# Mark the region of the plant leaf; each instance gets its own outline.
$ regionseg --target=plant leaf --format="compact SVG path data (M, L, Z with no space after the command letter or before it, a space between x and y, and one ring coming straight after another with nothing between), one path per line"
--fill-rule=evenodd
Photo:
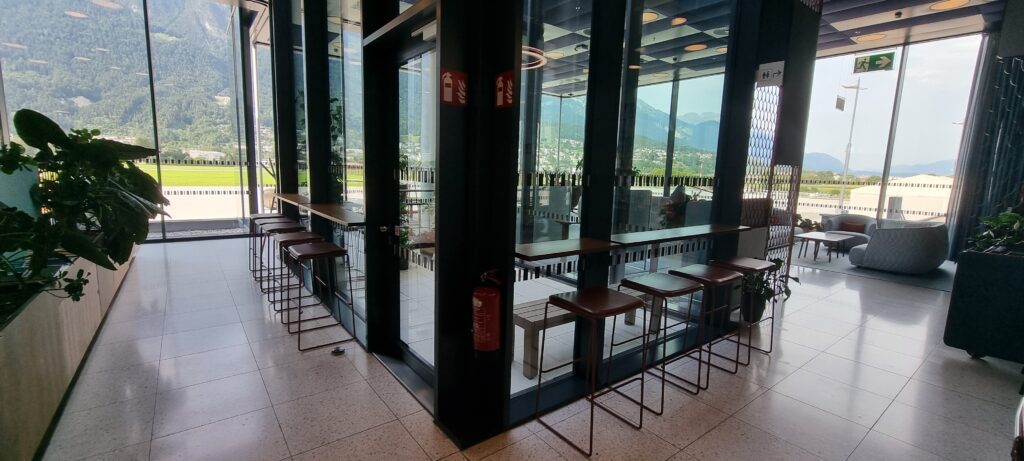
M137 160L157 155L157 150L150 148L123 143L107 139L94 139L88 144L93 145L99 145L116 156L115 157L120 160Z
M63 234L60 242L62 248L100 266L114 271L116 268L107 255L103 252L101 247L94 242L89 236L77 230L67 229Z
M49 151L48 143L65 149L73 143L59 125L44 115L29 109L21 109L14 114L13 121L17 134L26 144L41 150Z

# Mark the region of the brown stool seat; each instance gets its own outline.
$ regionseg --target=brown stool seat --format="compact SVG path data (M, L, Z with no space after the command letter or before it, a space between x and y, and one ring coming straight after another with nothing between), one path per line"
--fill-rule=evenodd
M283 215L279 213L259 213L255 214L251 214L249 217L250 220L259 219L273 218L278 217L283 217Z
M699 282L706 286L718 286L726 284L742 278L742 274L728 269L700 264L694 264L677 269L670 270L669 273L673 275L682 277Z
M251 223L258 224L265 224L277 222L296 222L289 218L282 216L275 216L277 217L254 218L250 220Z
M301 224L292 222L293 223L274 223L261 226L261 232L268 234L279 234L305 231L305 227Z
M593 319L600 319L625 313L635 309L642 308L644 304L641 299L604 287L594 287L572 292L550 295L549 300L551 304L586 318Z
M735 257L727 260L716 260L711 262L711 265L740 272L745 274L761 272L770 270L774 268L775 264L769 261L759 259L744 257Z
M297 260L308 260L323 257L337 257L344 256L348 253L344 248L329 242L317 242L315 243L306 243L290 246L288 249L290 256Z
M323 241L323 238L319 235L312 232L305 231L301 232L295 232L280 234L276 236L277 242L282 248L298 244L311 243Z
M624 279L620 282L622 286L655 296L663 298L677 297L700 290L704 287L700 283L684 278L663 273L651 273L637 277Z

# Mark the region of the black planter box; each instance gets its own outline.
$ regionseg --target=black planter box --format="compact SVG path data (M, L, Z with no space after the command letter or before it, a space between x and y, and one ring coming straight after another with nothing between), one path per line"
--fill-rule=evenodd
M973 251L966 251L960 254L943 339L946 345L964 350L976 357L989 356L1017 362L1024 362L1024 256L1017 255L984 253Z

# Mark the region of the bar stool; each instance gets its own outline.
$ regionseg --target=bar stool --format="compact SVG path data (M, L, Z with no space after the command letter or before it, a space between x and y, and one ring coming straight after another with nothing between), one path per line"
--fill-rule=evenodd
M535 406L535 415L538 422L585 456L592 456L593 450L594 407L598 406L617 418L638 429L642 427L644 403L644 373L646 369L647 333L641 334L643 345L643 358L640 376L641 387L640 416L639 423L634 423L596 400L597 374L598 359L601 355L598 345L598 325L600 320L611 318L613 325L617 316L643 307L644 303L641 299L604 287L595 287L572 292L551 295L545 305L544 312ZM589 445L586 451L579 445L569 439L543 420L540 413L540 397L543 374L552 372L559 369L585 360L587 371L587 398L590 402L590 419ZM589 347L585 358L576 358L566 363L545 370L543 366L547 327L547 316L550 305L554 305L590 321L591 326ZM614 327L611 345L615 346ZM626 383L611 387L618 392L617 388ZM636 340L636 337L618 344ZM646 310L644 310L644 321L646 325Z
M285 270L284 263L286 259L284 253L288 247L298 244L308 243L323 242L324 240L321 236L312 232L304 231L278 234L274 237L278 245L277 260L282 267L278 268L274 263L275 259L271 258L271 273L282 273L282 279L274 279L275 281L280 280L268 293L268 299L274 311L279 313L286 309L295 309L291 307L279 308L275 305L284 303L284 294L286 290L297 289L301 291L304 285L301 280L294 284L286 282L290 277L290 273ZM298 308L307 307L311 305L303 305L302 300L313 296L304 296L300 295ZM282 324L285 324L284 316L281 317Z
M348 270L349 285L351 288L351 266L348 259L348 253L344 248L328 242L317 242L315 243L305 243L289 246L285 252L292 262L298 265L300 269L300 280L304 280L307 268L313 285L311 292L316 296L316 286L318 282L328 293L332 290L333 280L325 281L316 274L315 265L318 261L327 260L337 257L343 257ZM344 343L354 340L356 324L354 304L351 295L349 303L353 331L350 338L321 344L315 346L303 348L301 341L302 333L341 325L340 321L336 324L321 325L308 328L302 328L302 322L313 321L333 316L333 308L330 308L327 315L310 318L302 320L302 308L297 309L298 315L298 321L290 322L290 310L285 311L289 313L288 332L297 335L298 351L304 351ZM290 289L286 297L286 309L292 305L292 297ZM291 327L293 323L296 327L294 332ZM308 269L305 263L309 263Z
M651 273L637 277L623 279L618 287L619 291L624 287L652 296L651 307L652 317L647 331L657 336L659 331L663 331L662 342L662 359L667 359L667 335L670 328L685 324L692 318L693 294L704 288L700 283L680 277L662 273ZM662 394L661 405L658 411L645 407L657 415L663 414L664 404L664 387L667 375L686 384L668 381L672 385L693 394L699 393L700 387L699 382L703 364L702 355L703 348L699 341L702 337L704 320L702 316L697 328L697 336L698 340L696 349L698 366L696 383L666 370L668 365L663 363L660 367L662 384ZM668 304L667 298L690 295L687 311L686 320L669 325ZM686 328L683 338L684 347L688 347L691 328ZM692 358L693 351L689 351L673 360L685 357ZM626 398L639 403L627 396ZM654 374L650 369L648 374ZM693 386L692 390L686 385Z
M301 224L292 221L288 222L261 223L257 225L260 231L259 256L256 280L260 283L261 292L268 294L274 284L282 277L287 277L287 273L283 271L275 271L273 263L274 253L271 248L270 241L277 235L287 233L306 231L306 228ZM263 260L265 253L268 261Z
M740 364L745 365L750 364L751 348L767 354L772 352L774 340L774 316L776 304L774 297L771 301L771 314L768 316L747 325L748 330L747 341L744 345L747 346L747 353L746 362ZM775 264L769 261L744 257L736 257L726 260L720 260L712 261L711 265L739 272L744 275L744 279L757 276L765 272L771 271L775 269ZM757 325L767 320L772 320L772 326L769 337L769 345L767 349L760 348L752 345L753 325ZM749 307L753 305L753 299L750 299ZM743 335L739 335L737 339L741 340ZM752 313L748 312L751 318L753 317Z
M704 287L701 304L701 328L711 328L707 341L707 350L710 355L721 356L712 351L712 345L722 340L721 338L716 339L717 332L714 325L716 317L721 319L719 323L723 333L729 318L731 308L728 297L722 305L718 303L716 297L716 290L742 279L742 274L724 268L698 264L693 264L681 268L670 270L670 274L698 282ZM738 361L740 353L740 346L737 340L736 354L732 370L714 364L709 356L707 364L733 374L738 373ZM708 386L710 377L710 368L707 368L706 379L702 389L706 390ZM701 338L699 341L702 348L706 339ZM707 325L703 324L707 320Z
M276 216L265 216L250 218L249 223L249 239L250 261L250 271L255 273L257 269L258 242L260 234L259 228L261 224L288 222L295 222L294 220L280 215Z

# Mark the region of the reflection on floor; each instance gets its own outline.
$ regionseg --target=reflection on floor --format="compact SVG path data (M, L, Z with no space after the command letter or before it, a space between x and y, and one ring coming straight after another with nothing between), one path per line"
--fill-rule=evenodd
M533 421L461 452L434 425L431 417L375 359L352 344L340 358L325 350L297 353L294 341L274 319L247 275L244 240L144 245L87 360L45 455L45 459L152 459L223 460L342 459L351 460L580 459L573 450ZM596 459L721 460L725 459L978 460L1004 459L1011 443L1014 407L1019 401L1020 365L993 359L970 360L966 353L940 344L949 293L824 271L795 268L801 280L777 325L775 351L769 356L755 354L753 363L735 375L713 372L710 390L695 397L668 388L665 416L647 415L643 430L635 430L600 411L596 412ZM551 415L563 430L581 437L590 419L581 401ZM626 400L612 396L609 405L622 406Z

